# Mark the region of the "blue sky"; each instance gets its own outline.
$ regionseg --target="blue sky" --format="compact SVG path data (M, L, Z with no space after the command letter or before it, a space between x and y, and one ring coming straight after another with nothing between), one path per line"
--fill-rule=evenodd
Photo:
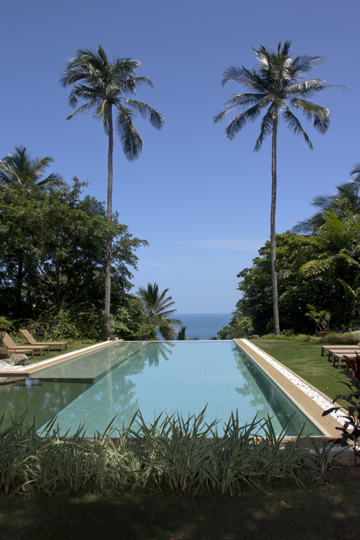
M336 185L347 180L352 166L360 161L358 125L360 113L358 104L360 56L358 24L360 12L359 2L351 0L342 3L331 0L304 1L284 0L245 2L230 0L145 0L125 1L64 0L60 2L14 0L3 3L1 40L2 62L0 155L5 155L19 145L26 146L33 156L51 156L56 160L51 170L63 174L68 181L73 175L91 183L88 192L105 202L107 177L107 140L101 124L93 120L91 114L65 121L71 111L67 102L69 90L62 88L58 81L67 61L80 48L96 49L100 43L110 58L129 56L141 62L144 67L137 73L152 78L154 88L142 87L136 98L148 103L164 115L167 123L159 133L140 118L135 123L144 141L142 156L133 163L126 162L117 139L114 146L114 207L135 236L149 241L150 246L139 250L139 270L134 277L134 293L140 285L157 282L161 289L168 288L180 313L231 313L239 297L236 274L249 265L269 235L271 168L271 147L269 138L259 153L252 152L259 130L259 122L246 126L231 143L224 135L225 124L214 126L211 120L232 93L241 91L241 86L229 83L221 88L221 72L230 65L243 65L250 68L255 64L254 48L262 44L268 48L276 48L279 41L291 40L293 55L311 54L328 57L309 77L323 78L330 83L348 86L348 90L333 88L318 94L314 101L332 110L330 131L323 137L299 114L315 148L311 151L300 137L296 137L282 124L279 129L277 232L283 232L312 213L311 199L321 193L334 193Z

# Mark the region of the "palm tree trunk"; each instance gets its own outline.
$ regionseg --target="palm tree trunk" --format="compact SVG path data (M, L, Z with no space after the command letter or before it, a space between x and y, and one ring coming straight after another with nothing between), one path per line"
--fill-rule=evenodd
M110 336L110 311L111 289L111 266L112 244L112 238L111 236L107 238L106 255L105 284L105 314L104 339L108 340ZM108 158L108 182L107 205L107 221L111 221L112 215L112 203L113 181L113 131L112 110L111 105L109 105L108 120L109 137Z
M272 180L271 203L271 217L270 221L271 237L271 266L272 286L273 308L273 313L274 329L275 335L280 335L279 311L278 306L278 289L277 282L276 259L276 250L275 227L276 201L277 175L276 167L277 153L277 138L278 120L276 116L273 123L272 142Z

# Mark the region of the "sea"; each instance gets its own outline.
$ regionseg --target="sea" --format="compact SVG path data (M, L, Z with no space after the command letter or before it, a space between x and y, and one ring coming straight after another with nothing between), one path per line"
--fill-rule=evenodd
M231 319L231 313L197 314L186 314L174 313L173 317L181 321L186 328L186 337L193 339L206 340L217 337L217 332L222 329L226 325L228 325Z

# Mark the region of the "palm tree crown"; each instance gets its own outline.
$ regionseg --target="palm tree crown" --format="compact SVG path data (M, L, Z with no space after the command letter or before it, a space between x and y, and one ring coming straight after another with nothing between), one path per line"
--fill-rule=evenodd
M0 162L0 184L11 186L17 186L23 189L31 190L35 186L45 189L51 185L59 187L66 184L60 174L52 173L44 179L43 177L46 169L55 160L48 156L43 158L32 158L25 147L20 146L15 148L14 153L5 155Z
M307 119L312 120L315 128L321 133L325 133L329 127L330 117L330 110L308 101L313 95L327 87L323 79L301 80L309 70L313 68L325 58L317 56L300 56L293 59L289 56L291 41L286 41L282 47L280 42L276 52L270 51L261 45L259 50L254 49L259 65L251 71L243 67L230 66L222 74L222 86L229 81L240 83L251 91L232 95L226 103L225 108L216 115L213 120L215 124L221 122L230 111L240 110L227 125L225 131L227 138L232 140L239 131L249 122L255 120L263 113L260 132L253 150L258 151L267 135L272 135L272 181L270 227L273 312L274 329L276 335L280 335L280 325L278 303L276 260L275 225L277 177L277 135L279 119L282 119L293 132L302 136L311 149L312 144L305 130L290 108L298 109L302 111Z
M334 85L327 85L323 79L314 79L303 81L298 81L311 69L325 58L318 56L300 56L293 59L289 56L291 41L286 41L283 47L279 43L277 52L271 52L261 45L259 50L253 49L257 57L259 66L251 71L243 67L230 66L223 72L221 81L223 86L229 81L240 83L254 92L235 94L226 102L226 107L214 117L214 123L216 124L222 121L227 113L236 109L243 110L228 123L225 130L226 136L231 140L247 123L256 119L264 112L260 134L256 142L254 150L259 150L266 136L273 132L274 125L281 117L294 133L302 135L307 144L312 148L312 144L306 132L298 119L289 108L291 107L301 110L305 115L307 119L313 119L313 126L322 133L326 132L329 126L330 118L330 110L306 100L325 88Z
M152 81L147 77L135 77L135 69L140 68L141 63L130 58L118 58L113 62L109 61L102 47L99 44L97 52L86 49L77 51L76 57L70 60L61 79L63 86L74 85L69 97L69 105L76 110L66 118L71 119L74 115L94 109L94 118L102 121L105 131L108 135L112 127L112 120L111 111L113 106L117 109L116 128L122 144L124 154L130 161L136 158L141 152L143 142L133 123L134 113L139 112L143 118L149 118L151 125L160 130L164 123L164 118L155 109L144 103L125 97L131 94L135 94L138 87L143 83L153 86ZM80 100L87 101L76 109Z
M168 316L176 312L176 309L168 309L175 304L171 296L166 298L169 289L166 289L159 294L159 288L157 283L152 284L148 283L147 289L140 287L137 294L143 301L146 312L151 320L155 322L158 326L160 333L165 340L174 339L177 332L175 328L171 325L178 324L182 326L182 322L180 320L174 319Z

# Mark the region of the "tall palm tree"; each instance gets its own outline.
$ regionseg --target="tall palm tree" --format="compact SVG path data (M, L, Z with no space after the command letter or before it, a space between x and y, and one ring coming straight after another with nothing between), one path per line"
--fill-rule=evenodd
M254 150L259 151L267 134L272 136L272 182L270 228L271 232L271 256L273 311L275 334L280 335L276 264L275 226L277 173L276 169L277 155L277 135L279 122L281 118L293 132L302 136L312 150L312 144L306 132L298 119L290 109L290 107L301 110L307 119L313 119L313 125L321 133L325 133L329 127L330 115L329 109L317 105L303 98L310 98L316 93L331 85L326 85L323 79L315 79L300 81L306 73L324 59L323 57L300 56L293 59L289 56L291 41L286 41L282 48L280 42L276 52L267 50L262 44L259 50L254 50L258 63L257 67L250 71L244 67L229 66L222 74L222 86L229 81L239 83L252 91L248 93L232 94L231 98L227 100L225 108L216 115L213 120L216 125L224 119L226 114L234 110L240 110L228 124L225 130L227 138L231 140L248 122L256 120L263 112L260 134L256 142Z
M69 97L69 105L76 110L66 119L71 119L74 115L94 109L94 118L101 121L109 141L108 146L108 178L107 201L107 219L111 222L112 212L113 170L113 106L116 110L115 126L126 158L131 161L138 157L142 150L143 142L132 121L137 111L144 118L149 118L151 125L157 129L161 129L164 123L164 118L155 109L144 103L125 97L131 94L135 94L138 87L143 83L153 86L151 80L147 77L135 77L135 70L141 66L140 62L128 58L120 57L111 62L107 57L102 47L98 45L97 52L88 49L78 50L76 56L68 62L67 67L62 76L61 81L64 87L74 85ZM112 237L107 240L105 283L105 339L109 338L110 331L111 261ZM78 107L79 101L86 101L83 105Z
M152 284L148 283L147 289L139 287L137 294L143 301L145 310L151 321L157 325L160 333L164 340L173 340L178 330L171 325L176 324L183 326L181 321L168 316L176 312L176 309L168 309L175 304L171 296L166 298L166 295L169 289L166 289L159 294L159 288L157 283Z
M15 148L13 153L5 155L0 162L0 184L11 186L16 186L29 191L35 186L45 189L51 185L59 187L66 184L60 174L52 173L44 179L43 177L46 169L55 160L48 156L41 158L32 158L25 147L20 146Z

